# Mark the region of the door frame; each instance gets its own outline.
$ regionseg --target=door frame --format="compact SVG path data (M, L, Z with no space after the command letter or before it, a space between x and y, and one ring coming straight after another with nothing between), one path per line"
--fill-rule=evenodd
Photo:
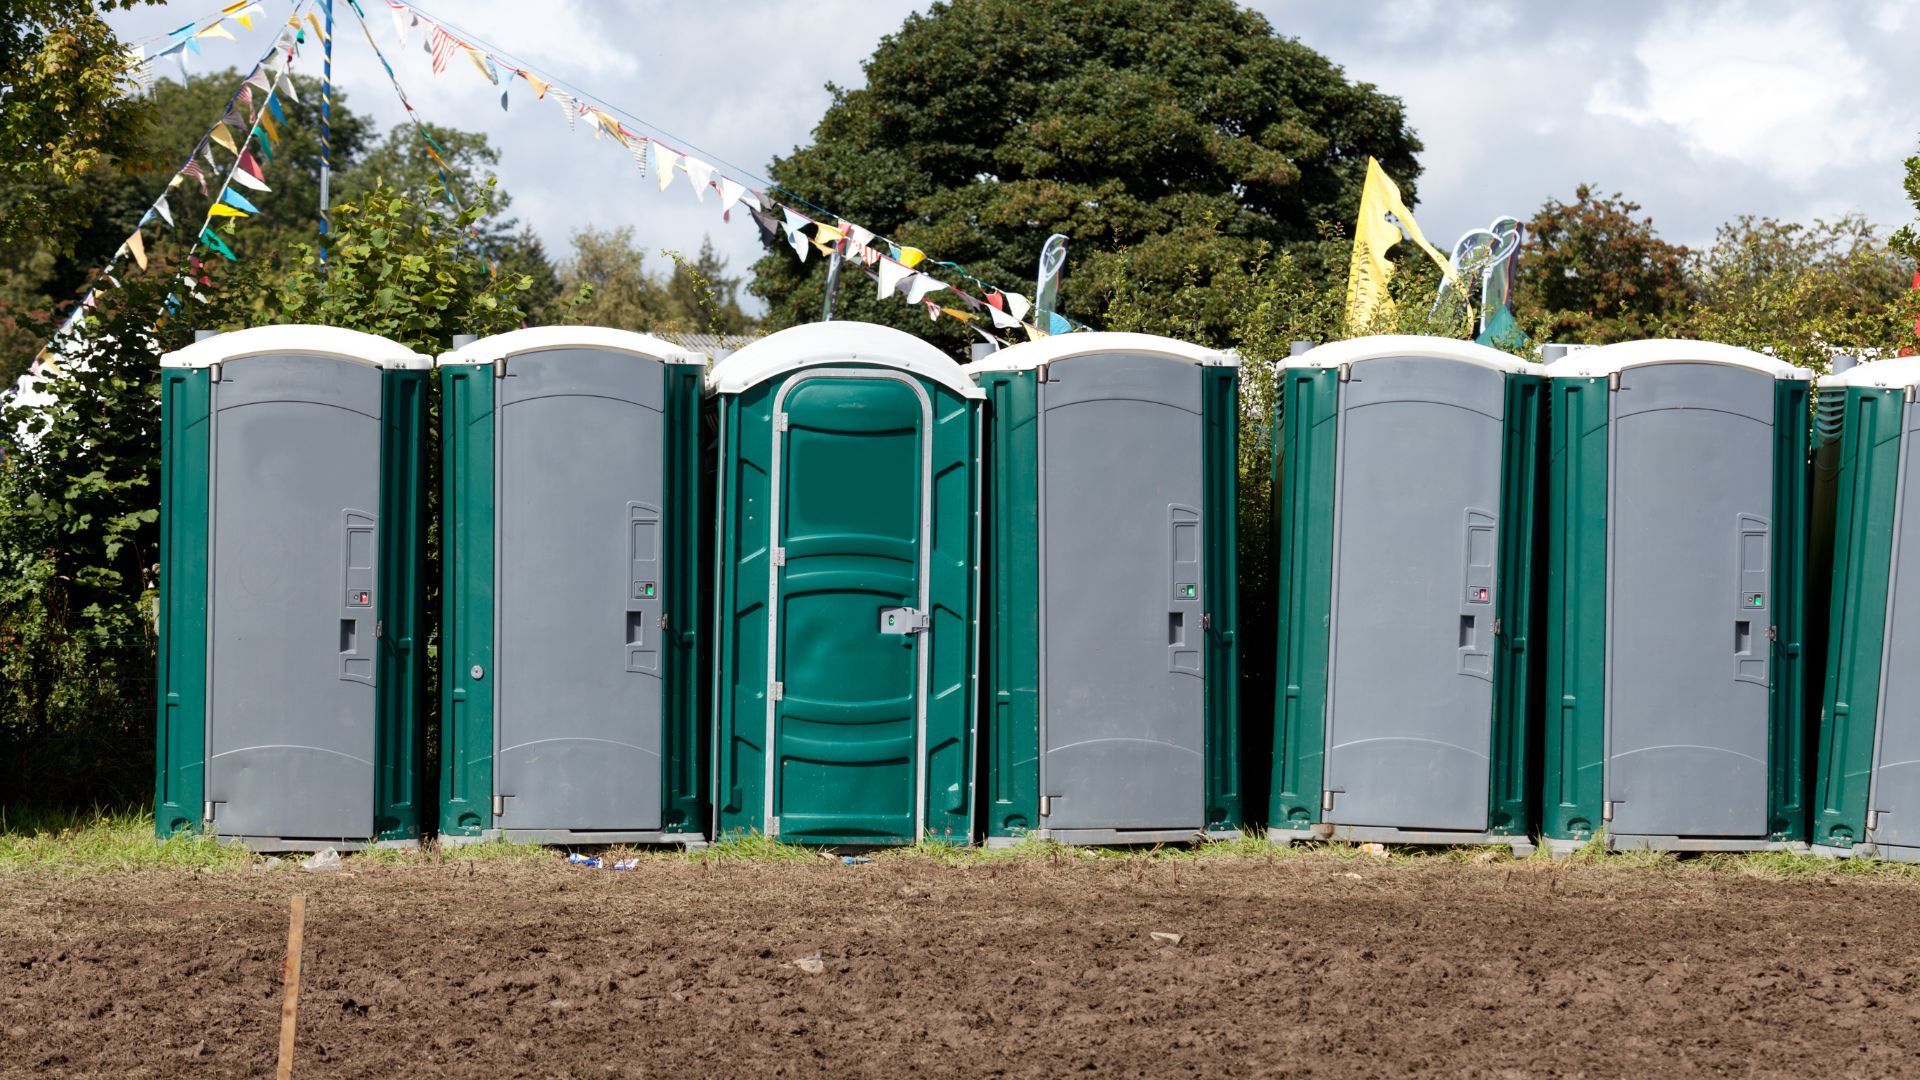
M1895 659L1893 636L1899 580L1901 537L1901 523L1905 509L1905 491L1911 456L1920 453L1920 443L1909 437L1914 428L1914 402L1910 399L1902 403L1899 413L1899 450L1894 482L1893 529L1888 554L1886 609L1883 617L1879 683L1876 695L1873 745L1868 776L1867 815L1877 821L1879 812L1880 776L1884 762L1883 743L1886 726L1887 676ZM1870 835L1862 821L1862 839L1867 840Z
M765 776L763 816L771 836L778 837L776 806L777 719L780 707L770 689L781 669L779 647L783 625L779 580L784 562L771 557L783 537L784 448L787 432L784 403L794 388L814 379L860 379L893 381L909 386L920 403L921 417L919 433L920 496L917 543L917 606L923 613L931 610L932 441L933 411L930 394L917 378L903 371L857 367L820 367L804 369L785 380L773 397L770 421L771 440L768 550L768 626ZM923 642L932 627L915 637L915 707L913 840L917 844L925 840L927 764L926 755L927 701L930 655Z

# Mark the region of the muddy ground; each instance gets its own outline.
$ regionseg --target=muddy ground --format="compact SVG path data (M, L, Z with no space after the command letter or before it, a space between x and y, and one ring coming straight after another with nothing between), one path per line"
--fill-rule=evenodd
M884 858L871 864L648 862L637 872L594 871L553 862L364 866L326 875L279 870L0 873L0 1073L59 1076L272 1075L289 895L308 896L306 971L298 1029L297 1076L1365 1075L1910 1074L1920 1071L1920 888L1909 882L1838 877L1781 879L1673 868L1326 858L1044 861L944 865L927 858Z

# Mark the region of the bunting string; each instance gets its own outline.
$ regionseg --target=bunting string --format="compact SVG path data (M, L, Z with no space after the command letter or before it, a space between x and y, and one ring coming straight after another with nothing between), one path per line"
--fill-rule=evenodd
M552 100L572 129L584 123L598 140L611 140L631 154L643 177L650 173L663 193L683 174L699 202L715 192L721 219L730 221L735 210L745 209L769 245L785 242L802 262L815 253L828 257L838 251L873 279L879 298L897 297L926 310L930 319L952 318L971 326L978 320L998 332L1022 330L1030 340L1088 327L1055 314L1041 327L1030 299L980 279L955 262L935 258L917 247L900 244L709 153L666 130L522 62L466 30L407 0L387 0L397 41L407 47L416 29L434 75L443 75L454 55L464 53L481 76L501 88L501 108L508 109L508 87L515 78L525 81L537 100ZM996 333L973 326L991 340L1001 340ZM736 175L757 181L757 187L740 182Z

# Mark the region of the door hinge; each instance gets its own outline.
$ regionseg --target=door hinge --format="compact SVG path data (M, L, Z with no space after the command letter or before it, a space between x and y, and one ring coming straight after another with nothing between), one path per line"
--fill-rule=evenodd
M1039 799L1039 813L1041 817L1045 817L1050 816L1052 807L1052 796L1042 795Z
M669 622L668 614L663 612L658 619L658 628L664 630L668 628Z
M1779 638L1778 625L1770 625L1768 629L1768 640L1771 642L1778 642Z
M910 607L882 608L879 614L879 632L884 635L914 635L926 632L930 626L930 619L926 612Z
M208 364L209 378L210 383L218 383L222 381L222 364L218 363Z
M1201 628L1203 632L1211 630L1211 613L1202 613L1201 620Z
M1622 381L1620 372L1616 371L1608 374L1608 386L1609 390L1616 391L1622 389Z
M1602 814L1603 822L1611 822L1614 818L1614 814L1616 801L1609 800L1603 802L1603 812Z
M1879 821L1880 811L1875 810L1867 812L1865 824L1867 830L1877 830L1879 826Z
M1337 380L1342 383L1350 381L1351 377L1351 365L1346 363L1338 365L1337 372Z
M1503 623L1501 619L1497 617L1493 620L1492 631L1493 635L1497 637L1502 635L1503 631Z
M506 377L507 358L503 356L495 359L492 364L493 370L493 376L497 379L501 379Z
M499 817L504 815L504 795L495 794L492 799L492 812L495 817Z
M776 567L784 567L786 564L786 554L784 546L776 546L773 550L772 554L773 564Z
M1334 797L1336 793L1334 790L1323 790L1322 812L1330 812L1333 808Z
M378 639L382 638L384 634L384 620L376 620L374 628L374 637Z
M784 697L784 683L779 681L775 681L771 683L769 691L769 699L774 702L782 701Z
M789 430L789 414L782 412L777 412L774 417L774 427L777 432L785 432Z
M215 815L216 802L208 801L204 803L203 816L203 822L210 823L214 821Z

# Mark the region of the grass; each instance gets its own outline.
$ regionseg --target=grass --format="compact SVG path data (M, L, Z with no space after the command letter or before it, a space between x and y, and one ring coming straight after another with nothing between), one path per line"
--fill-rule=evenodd
M58 811L0 808L0 872L30 870L81 873L174 869L229 871L258 866L296 866L305 855L264 856L206 839L179 837L157 842L150 813L128 810ZM1388 848L1334 842L1282 845L1250 832L1235 839L1131 848L1074 847L1035 837L997 848L928 844L863 852L876 861L922 860L952 867L1040 861L1055 865L1151 861L1238 860L1279 861L1313 859L1407 867L1514 863L1508 847ZM1834 858L1792 851L1684 855L1655 851L1607 851L1604 838L1598 837L1563 860L1553 860L1543 847L1524 861L1538 868L1600 866L1629 870L1719 874L1792 879L1871 879L1920 885L1920 864ZM614 859L685 860L721 864L797 864L839 859L838 855L755 834L728 838L696 849L615 847L595 850ZM379 848L344 855L347 867L407 867L469 862L537 864L562 860L562 850L523 843L489 841L467 845L405 849Z

